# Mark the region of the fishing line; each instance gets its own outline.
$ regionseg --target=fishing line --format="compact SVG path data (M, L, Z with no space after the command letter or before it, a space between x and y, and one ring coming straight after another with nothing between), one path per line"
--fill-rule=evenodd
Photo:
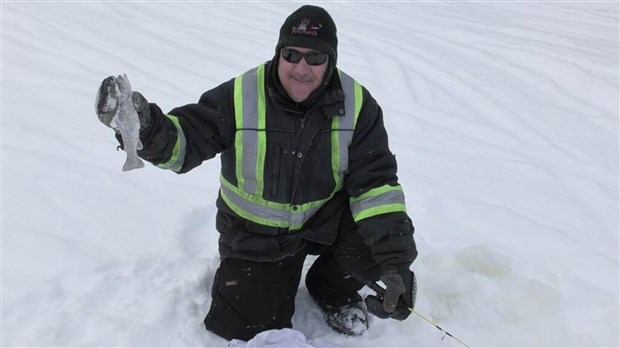
M470 346L465 343L461 340L442 328L438 325L423 315L419 313L411 308L408 308L411 312L435 327L443 333L442 340L444 339L446 335L450 337L466 347L471 348Z
M407 307L409 311L433 326L439 330L442 334L441 340L445 339L446 336L448 336L455 340L467 348L471 348L471 347L458 338L453 335L425 316L419 313L412 308ZM385 289L376 283L367 281L363 282L378 294L376 295L385 296Z

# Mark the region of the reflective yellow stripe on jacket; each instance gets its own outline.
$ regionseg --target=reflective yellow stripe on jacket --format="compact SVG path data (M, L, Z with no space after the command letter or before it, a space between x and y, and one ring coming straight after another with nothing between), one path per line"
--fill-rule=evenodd
M170 158L165 162L158 164L157 167L164 169L168 169L175 172L179 172L184 164L186 149L186 139L182 128L177 117L173 115L166 115L171 122L173 123L177 130L177 139Z

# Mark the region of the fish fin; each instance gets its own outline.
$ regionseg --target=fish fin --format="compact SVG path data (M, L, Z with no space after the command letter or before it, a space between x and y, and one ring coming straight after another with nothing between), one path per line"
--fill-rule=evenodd
M122 170L124 172L126 172L135 169L143 168L145 165L143 161L139 158L132 160L128 158L124 164Z
M143 149L143 145L139 139L137 144L136 147L137 150L141 150Z

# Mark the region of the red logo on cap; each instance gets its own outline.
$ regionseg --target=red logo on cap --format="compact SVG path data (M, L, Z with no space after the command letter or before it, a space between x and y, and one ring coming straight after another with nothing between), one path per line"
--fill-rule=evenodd
M304 34L309 35L318 36L318 31L323 27L319 24L318 26L314 25L312 25L309 18L303 18L298 26L292 28L292 34Z

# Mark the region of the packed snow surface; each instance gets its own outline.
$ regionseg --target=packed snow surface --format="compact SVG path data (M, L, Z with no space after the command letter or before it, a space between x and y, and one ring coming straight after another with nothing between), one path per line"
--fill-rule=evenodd
M418 277L417 310L471 346L619 346L619 245L618 186L619 2L452 1L448 2L321 2L339 26L338 66L366 86L382 106L410 214L414 220L420 255L413 267ZM204 330L202 321L210 305L210 289L218 261L214 203L218 188L219 160L213 160L182 176L153 167L124 174L120 169L126 154L117 151L113 131L99 123L93 108L96 91L104 77L126 73L135 89L166 110L196 101L203 92L273 57L279 26L302 2L234 2L2 1L1 160L2 346L227 346L226 341ZM360 337L347 337L330 331L301 283L293 325L313 346L388 347L460 345L415 315L403 322L372 318L368 333Z

